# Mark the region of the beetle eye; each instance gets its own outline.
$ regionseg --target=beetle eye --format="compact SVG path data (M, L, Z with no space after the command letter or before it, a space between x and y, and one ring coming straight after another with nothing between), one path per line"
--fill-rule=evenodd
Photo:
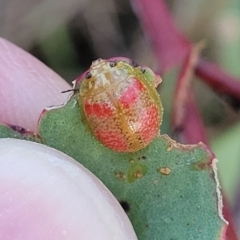
M141 69L142 73L144 74L146 71L146 69L142 68Z
M115 67L116 66L116 62L112 61L110 62L109 63L110 68L111 67Z
M86 75L87 80L88 79L92 77L92 76L91 72L87 72Z
M134 61L133 60L131 64L134 68L140 66Z

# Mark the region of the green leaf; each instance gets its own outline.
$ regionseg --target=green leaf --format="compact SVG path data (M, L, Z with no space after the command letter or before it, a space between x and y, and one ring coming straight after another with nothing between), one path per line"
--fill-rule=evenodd
M40 122L39 131L44 143L60 150L71 156L93 172L112 192L123 206L132 222L139 239L217 239L224 224L218 213L218 201L216 191L216 185L213 175L213 171L211 167L212 156L203 145L185 146L176 143L166 136L157 137L149 146L142 150L135 153L118 153L106 148L99 143L94 138L89 132L82 121L77 100L74 96L64 107L45 112Z
M216 164L213 160L213 156L206 146L202 144L194 145L182 145L175 142L166 135L157 136L152 143L144 149L134 153L117 153L101 145L89 132L82 121L81 114L77 100L77 96L73 96L65 106L46 111L42 115L39 124L39 133L43 143L66 153L74 158L96 175L106 185L119 201L131 220L139 240L180 239L220 239L225 223L221 214L221 201L215 178L215 173L211 167Z
M4 124L0 125L0 138L13 138L26 140L36 142L41 143L41 139L39 135L33 132L27 130L19 126L11 125L7 125Z

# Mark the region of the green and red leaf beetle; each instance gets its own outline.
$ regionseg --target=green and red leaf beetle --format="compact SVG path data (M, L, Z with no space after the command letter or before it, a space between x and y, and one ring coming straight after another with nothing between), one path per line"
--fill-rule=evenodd
M105 146L117 152L135 152L145 147L159 134L159 130L162 120L163 111L160 98L155 88L161 82L161 78L153 73L151 69L139 66L127 58L113 58L107 60L99 59L93 62L89 69L76 80L76 84L80 83L79 92L79 104L82 111L84 121L91 132L97 140Z

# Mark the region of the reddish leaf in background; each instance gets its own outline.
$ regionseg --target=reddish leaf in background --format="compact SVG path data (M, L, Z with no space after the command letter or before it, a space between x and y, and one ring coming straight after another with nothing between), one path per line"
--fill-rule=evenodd
M183 143L194 144L200 142L200 141L205 143L206 144L208 143L206 133L202 122L201 117L196 105L195 100L192 93L189 93L187 101L185 103L185 112L183 122L181 128L177 129L175 129L174 133L177 138L177 140Z
M182 65L177 81L174 97L174 101L172 113L173 116L172 121L172 125L173 131L178 131L180 135L179 130L183 131L189 124L197 125L198 124L202 125L200 115L197 110L195 103L193 105L193 99L192 93L191 95L192 90L190 85L195 66L197 64L199 53L203 47L203 42L200 43L193 46ZM188 135L190 139L185 139L184 143L197 143L200 141L204 141L206 144L206 137L200 129L192 128L192 136ZM185 115L191 110L186 107L190 107L192 112L196 113L196 116L192 116L190 119ZM196 121L196 124L192 121ZM198 115L199 119L196 118Z
M160 0L133 0L133 7L136 7L137 14L145 32L147 33L155 53L158 59L160 72L162 73L174 66L182 62L185 58L191 48L191 44L176 28L173 22L172 17L166 6L164 2Z

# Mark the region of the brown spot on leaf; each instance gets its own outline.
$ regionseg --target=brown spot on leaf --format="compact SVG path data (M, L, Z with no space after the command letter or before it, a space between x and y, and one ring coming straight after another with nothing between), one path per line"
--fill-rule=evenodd
M115 172L115 176L117 179L124 180L126 179L126 176L123 172L117 171Z
M135 160L131 159L128 161L133 164L135 162L133 161Z
M171 144L167 147L167 151L171 151L173 147L173 145Z
M167 167L162 167L158 169L158 172L164 175L169 175L171 173L171 169Z
M202 170L206 170L211 168L210 164L205 159L200 161L199 161L191 164L191 170L197 171Z
M137 178L142 178L143 174L142 171L137 171L135 172L134 173L134 177Z
M138 179L142 178L147 172L147 166L143 165L144 164L135 163L131 165L128 171L127 177L129 182L133 182L137 180Z

